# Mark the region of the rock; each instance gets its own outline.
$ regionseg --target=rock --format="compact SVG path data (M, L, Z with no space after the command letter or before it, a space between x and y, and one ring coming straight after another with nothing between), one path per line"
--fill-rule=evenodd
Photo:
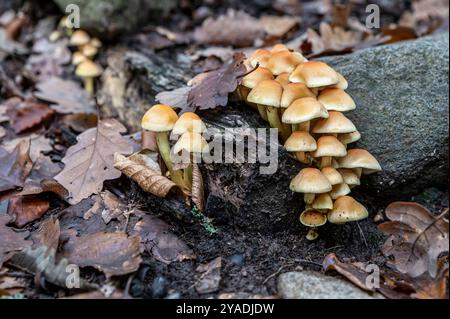
M66 8L70 4L78 5L80 9L80 27L89 31L99 37L106 38L110 38L116 35L130 32L146 22L151 18L155 18L166 13L177 5L177 0L167 0L163 1L153 0L98 0L94 1L86 0L53 0L64 13Z
M381 295L377 294L372 295L358 288L352 284L342 279L324 275L318 272L310 271L303 271L301 272L289 272L281 274L278 278L278 293L282 299L374 299L383 298Z
M411 195L428 186L446 186L448 182L448 157L449 151L448 128L449 115L448 111L449 95L448 79L449 65L449 35L447 33L436 36L363 50L349 55L324 59L349 80L348 92L357 104L356 110L348 113L348 117L353 121L362 135L362 139L351 147L365 148L375 155L383 168L382 172L368 176L363 179L363 187L386 197L397 197Z

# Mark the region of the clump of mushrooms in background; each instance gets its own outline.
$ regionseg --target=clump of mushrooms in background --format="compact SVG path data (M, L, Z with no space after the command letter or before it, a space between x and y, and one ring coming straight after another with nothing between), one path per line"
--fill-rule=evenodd
M72 63L75 68L75 74L83 80L85 89L90 95L94 95L94 79L102 74L103 69L100 65L94 62L94 59L102 45L101 41L97 38L91 37L86 31L79 29L74 30L67 17L63 17L58 25L57 30L53 31L49 36L49 41L54 42L65 36L69 38L69 46L74 49L72 56Z
M347 80L327 64L319 61L309 61L298 52L290 50L282 44L277 44L271 50L263 49L256 49L245 62L247 69L253 71L244 76L237 90L237 96L257 111L263 120L267 121L271 127L278 129L280 139L284 144L287 151L292 152L298 161L309 166L301 170L291 181L290 188L293 192L303 193L306 208L300 215L300 222L310 228L306 239L313 240L318 237L318 228L328 222L338 224L361 220L369 215L364 206L348 195L353 187L359 185L362 174L370 174L380 171L381 167L377 160L365 149L348 149L349 145L359 140L361 136L356 127L343 113L355 109L356 105L350 95L344 91L349 87Z

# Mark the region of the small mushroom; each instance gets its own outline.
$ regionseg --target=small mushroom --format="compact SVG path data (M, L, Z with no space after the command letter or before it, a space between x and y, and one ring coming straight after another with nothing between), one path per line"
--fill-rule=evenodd
M319 194L326 193L332 190L332 186L326 176L322 174L320 170L315 168L304 168L291 180L290 185L290 189L295 192L299 192L304 193L304 200L306 204L312 204L315 198L315 194Z
M279 44L275 44L270 51L271 55L272 54L279 52L285 51L289 51L289 48L283 44L277 43Z
M328 111L333 111L331 110L342 112L353 110L356 108L356 105L352 98L343 90L336 88L327 88L320 92L318 96L318 101L323 104Z
M103 70L100 65L97 64L88 59L86 59L80 63L77 67L75 71L75 74L80 77L83 78L86 91L90 94L92 95L94 92L94 78L100 76L103 71Z
M329 66L326 63L317 61L310 61L299 64L296 68L291 74L289 78L291 82L301 83L305 83L309 88L317 88L336 84L339 82L339 78L336 71L335 71Z
M267 63L267 67L274 75L278 75L284 73L290 73L294 70L296 66L305 61L305 58L301 54L297 54L289 51L280 51L278 52L272 53Z
M296 130L306 131L310 130L309 124L312 119L321 118L327 118L328 114L327 110L313 97L304 97L297 99L291 103L284 113L282 117L283 123L290 124L299 124Z
M323 118L318 120L315 124L312 129L312 133L329 134L333 134L348 133L353 132L357 130L353 123L344 115L340 112L334 111L329 111L328 114L329 114L328 118Z
M328 193L324 193L317 196L312 204L312 208L316 209L322 212L327 210L331 210L333 207L333 201L331 197Z
M339 184L344 182L343 176L334 168L332 167L325 167L321 169L322 174L324 174L330 182L331 185L334 185Z
M338 159L340 169L341 168L360 168L364 174L369 174L383 170L380 165L374 156L370 154L367 150L363 149L350 149L345 157Z
M84 55L89 58L93 58L98 52L98 51L97 47L96 47L90 43L88 43L80 47L83 54Z
M315 158L321 157L321 167L326 167L332 165L332 157L341 157L346 155L347 153L346 147L335 137L330 135L326 135L319 138L317 142L317 149L311 155Z
M268 61L271 55L271 52L265 49L258 49L253 52L253 54L248 58L251 67L255 67L259 64L262 67L266 67Z
M193 112L184 112L178 119L174 125L173 129L172 130L172 134L176 135L180 135L186 132L191 132L200 133L200 134L206 131L206 127L204 123L200 118L198 115Z
M283 87L284 90L289 83L289 73L282 73L277 76L276 76L275 80L280 83Z
M306 156L305 152L310 152L316 150L317 146L316 142L312 136L308 132L304 131L294 131L289 137L286 141L284 145L288 152L295 152L297 159L301 162L306 164L310 163L309 159Z
M341 175L343 179L344 184L345 183L351 188L355 186L360 185L360 180L358 176L352 169L344 168L339 168L338 171Z
M90 41L90 36L83 30L75 30L71 36L69 43L72 46L78 46L78 47L82 46L86 44Z
M281 99L281 107L286 108L287 108L296 100L300 98L311 97L311 98L315 98L314 94L311 92L309 88L307 88L305 84L301 83L288 83L284 85L282 84L284 88Z
M87 59L81 52L77 51L72 54L72 64L76 66L78 65Z
M349 144L357 141L360 140L361 136L361 135L358 131L354 131L354 132L338 134L338 140L346 146Z
M62 35L60 31L56 30L55 30L51 32L49 36L49 41L51 42L55 42L60 39Z
M330 195L332 199L336 199L342 196L349 194L351 191L349 187L346 183L341 183L332 186L332 190L330 193Z
M345 90L348 88L348 83L346 79L345 79L343 75L338 72L336 72L338 76L338 83L332 86L329 86L329 88L336 88L340 89Z
M342 224L348 222L361 220L368 217L368 212L365 207L350 196L341 196L334 202L334 206L332 210L328 214L328 221L335 224Z
M318 237L317 227L319 227L323 225L327 222L327 215L323 214L317 210L313 209L306 209L306 210L302 212L299 219L302 224L310 228L306 237L307 239L311 241L317 239Z
M250 91L252 89L260 82L266 80L273 80L274 76L269 70L263 67L258 67L257 69L243 77L240 85L238 89L239 94L241 98L248 101L247 98ZM257 108L260 115L266 122L267 120L267 115L266 108L260 104Z
M94 38L91 39L90 44L91 44L97 48L98 49L102 47L102 43L99 39L94 37Z

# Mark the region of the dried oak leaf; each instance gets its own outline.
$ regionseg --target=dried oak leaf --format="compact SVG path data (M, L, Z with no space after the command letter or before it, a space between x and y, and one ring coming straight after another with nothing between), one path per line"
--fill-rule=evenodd
M49 202L34 196L15 196L9 200L8 214L13 217L15 225L20 228L29 223L41 217L48 211L49 207Z
M232 59L225 63L223 65L220 69L212 71L206 73L201 82L193 86L189 93L187 102L190 107L194 111L198 109L202 110L214 108L218 106L226 106L228 99L228 95L236 89L239 79L246 71L245 66L242 64L246 56L241 52L234 54Z
M13 189L17 187L23 186L26 178L29 174L31 170L32 166L32 162L29 155L30 145L29 141L23 140L15 146L15 148L9 153L5 148L0 146L0 192Z
M141 236L141 243L146 251L152 254L155 259L167 264L176 261L182 261L188 259L195 259L196 257L192 250L187 246L185 242L179 239L174 233L170 231L170 226L166 223L158 218L148 215L144 215L140 221L136 223L134 230Z
M184 87L178 88L170 91L166 91L158 93L155 97L156 100L163 104L166 104L171 106L174 108L180 109L182 114L183 113L188 111L192 111L188 103L188 97L192 87L186 86Z
M204 184L203 178L200 170L197 164L193 163L193 169L192 190L192 201L196 206L199 210L203 212L205 208Z
M100 233L91 234L78 237L74 236L70 238L63 248L63 254L69 261L82 267L91 266L105 273L107 277L127 274L137 270L142 260L140 256L140 243L141 239L138 235L130 236L123 232L116 232L112 233L98 232Z
M443 212L440 216L435 217L424 207L419 204L411 202L395 202L386 207L385 214L391 220L378 226L383 233L389 236L384 245L382 251L387 256L394 256L393 264L398 271L409 275L415 277L419 276L427 271L434 278L437 273L437 259L441 253L448 252L449 248L449 226L448 221L444 217L448 210Z
M80 134L77 138L77 143L68 149L62 161L65 165L64 169L54 178L69 191L69 203L75 204L92 194L101 192L103 181L118 178L121 172L114 168L114 153L129 154L132 152L132 146L129 140L123 137L120 133L125 132L125 127L120 123L113 119L100 121L97 128L90 129Z
M27 232L16 232L13 228L5 226L10 222L10 216L3 213L0 217L0 267L7 261L16 253L31 245L33 242L24 239L30 234Z
M50 118L54 114L54 110L50 108L47 104L35 102L36 101L26 100L24 101L16 100L18 103L9 107L7 113L11 121L11 125L16 133L20 133L35 126L40 124Z
M449 274L448 263L446 266L444 262L440 262L438 266L438 270L436 278L432 278L426 273L414 279L413 283L415 288L416 292L411 295L413 298L422 299L448 299L448 280Z
M36 87L37 91L33 95L39 99L54 103L49 106L59 113L67 114L74 113L94 113L96 112L93 101L90 98L88 93L75 82L68 80L64 80L57 77L53 77L37 84Z

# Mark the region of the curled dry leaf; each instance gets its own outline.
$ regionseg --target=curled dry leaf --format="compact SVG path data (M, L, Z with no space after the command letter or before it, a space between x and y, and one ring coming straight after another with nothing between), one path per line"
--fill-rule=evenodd
M16 105L9 104L10 106L7 113L11 121L11 125L16 133L20 133L26 130L34 127L49 119L54 113L54 110L50 108L47 104L37 102L29 100L22 101L15 98L11 98L17 101Z
M197 164L193 163L193 172L192 187L192 201L196 206L199 210L203 212L205 208L204 183L203 178L200 170Z
M74 204L94 193L99 193L103 186L103 181L118 178L121 172L114 168L114 153L129 154L132 152L132 146L129 140L123 137L120 133L126 130L124 126L115 119L99 121L97 128L93 128L84 132L77 137L78 143L68 149L65 156L62 161L65 165L64 169L54 178L69 191L69 203Z
M119 154L115 154L115 162L114 167L116 168L124 174L134 180L145 191L153 194L159 197L165 197L169 192L176 184L164 176L162 176L160 171L155 170L155 167L151 167L141 162L136 161L136 156L134 159L125 157L125 156Z
M145 250L153 255L155 259L167 264L176 261L182 261L188 259L196 259L195 255L191 249L187 246L185 242L179 239L174 233L170 231L170 226L163 221L153 216L148 215L144 215L142 219L135 225L135 231L140 235L142 244Z
M0 192L13 189L17 187L23 186L26 178L29 174L31 170L32 166L32 162L29 155L30 145L28 140L24 140L19 142L10 153L4 148L0 146Z
M10 216L6 214L1 214L0 217L0 269L4 262L8 261L14 254L24 249L32 244L32 242L24 239L29 235L29 232L16 232L13 228L6 226L10 221Z
M140 256L140 251L139 247L141 239L138 235L130 236L123 232L108 233L102 232L78 237L72 236L64 246L63 251L64 256L72 263L76 264L82 267L89 266L93 267L105 273L107 277L127 274L137 270L142 260Z
M8 213L14 219L14 223L18 228L22 227L31 222L38 219L44 215L48 211L49 207L49 201L41 199L35 196L15 196L9 200Z
M387 256L393 256L394 259L393 264L398 271L416 277L428 271L431 276L435 277L437 273L437 260L440 254L449 251L449 226L448 221L444 217L448 213L448 209L439 216L435 217L424 207L419 204L411 202L394 202L386 208L385 213L389 221L379 225L379 229L385 234L390 236L385 243L383 247L383 253Z

